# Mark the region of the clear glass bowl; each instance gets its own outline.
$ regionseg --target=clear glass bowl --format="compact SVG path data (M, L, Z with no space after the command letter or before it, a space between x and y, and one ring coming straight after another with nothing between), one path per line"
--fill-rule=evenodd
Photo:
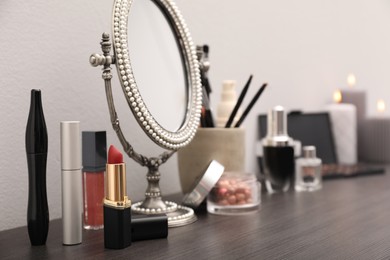
M255 175L253 174L234 172L225 172L210 192L207 199L207 209L209 213L223 215L240 215L255 212L258 210L260 203L260 191L261 187Z

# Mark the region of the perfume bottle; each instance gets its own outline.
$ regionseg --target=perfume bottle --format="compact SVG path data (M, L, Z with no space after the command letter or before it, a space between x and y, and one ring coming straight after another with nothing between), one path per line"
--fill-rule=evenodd
M318 190L322 188L322 180L321 171L322 163L321 159L316 157L316 148L313 146L304 146L303 149L303 158L296 159L296 166L295 189L297 191L314 191Z
M292 138L287 135L287 118L283 106L275 106L269 113L267 119L267 136L262 140L263 154L263 168L265 180L265 185L268 192L271 193L283 191L287 191L289 188L293 179L294 171L294 148L295 144Z

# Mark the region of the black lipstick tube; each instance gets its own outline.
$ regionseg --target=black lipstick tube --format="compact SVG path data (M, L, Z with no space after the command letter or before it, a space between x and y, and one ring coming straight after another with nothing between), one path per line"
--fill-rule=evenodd
M112 249L122 249L131 245L131 203L126 194L126 170L124 162L117 164L106 164L106 176L105 180L106 182L105 197L103 205L104 221L104 240L105 248Z
M41 91L33 89L31 92L31 101L29 115L26 130L25 141L28 167L29 183L27 218L28 233L32 245L44 245L46 242L49 226L49 212L47 200L46 179L47 152L48 148L48 139L46 125L43 112L41 97Z

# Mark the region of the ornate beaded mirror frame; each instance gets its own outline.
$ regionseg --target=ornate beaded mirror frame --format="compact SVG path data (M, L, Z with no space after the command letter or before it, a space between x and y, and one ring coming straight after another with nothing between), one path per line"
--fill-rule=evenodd
M103 33L101 45L103 54L91 54L90 61L92 66L103 66L102 76L105 82L105 87L111 122L114 129L127 155L141 165L148 167L147 179L148 183L144 201L132 204L132 212L151 215L164 213L168 215L168 223L170 227L185 225L195 221L196 217L192 209L162 199L159 183L160 177L159 166L165 162L173 155L175 151L186 145L193 139L199 124L202 100L202 91L197 53L188 29L181 14L174 2L170 0L152 0L164 15L170 26L178 44L185 71L187 84L187 109L184 121L177 131L169 131L157 122L148 109L141 96L131 64L131 57L128 46L128 20L133 0L114 0L112 30L113 36L113 55L110 54L111 50L110 38L107 33ZM123 91L131 111L142 129L151 140L160 146L169 150L156 157L147 157L136 152L125 138L120 126L119 119L116 112L112 93L111 82L112 74L110 65L115 63Z

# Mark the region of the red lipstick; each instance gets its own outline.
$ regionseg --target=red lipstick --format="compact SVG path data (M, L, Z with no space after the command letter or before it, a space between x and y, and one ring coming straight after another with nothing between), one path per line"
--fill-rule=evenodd
M123 162L123 155L118 149L111 145L108 152L108 162L106 166L106 178L105 182L106 184L104 204L104 239L105 247L111 249L122 249L131 245L131 201L128 199L126 189L126 170L125 165Z
M119 164L123 163L123 156L122 154L115 146L111 145L109 149L108 160L108 164Z

